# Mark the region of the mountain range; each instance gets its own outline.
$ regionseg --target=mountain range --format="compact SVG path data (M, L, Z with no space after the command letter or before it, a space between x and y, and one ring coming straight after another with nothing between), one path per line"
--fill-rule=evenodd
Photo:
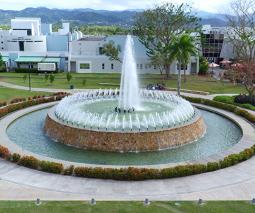
M65 21L66 22L71 22L72 24L79 25L116 25L124 27L128 27L132 25L135 15L144 10L134 10L116 11L100 10L96 10L88 8L72 9L51 9L43 7L39 7L35 8L30 7L25 9L17 11L18 10L0 10L0 24L5 24L9 25L12 18L17 17L40 17L43 23L57 23ZM203 11L195 11L196 15L201 18L201 24L209 24L213 26L226 26L226 21L224 14L218 14L210 13Z

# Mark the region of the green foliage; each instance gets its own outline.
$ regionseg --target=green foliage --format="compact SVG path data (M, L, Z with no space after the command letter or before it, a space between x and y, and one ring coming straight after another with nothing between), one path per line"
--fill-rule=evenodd
M26 82L27 78L27 74L23 75L23 81Z
M109 60L113 61L115 60L121 62L120 57L119 59L120 46L116 46L114 42L112 41L110 41L110 42L103 45L102 51L101 53L105 55L109 58Z
M49 74L46 73L44 76L45 81L46 83L49 79Z
M23 158L22 156L18 162L18 164L23 166L26 167L34 169L38 169L39 167L39 160L32 156L23 156Z
M49 77L50 82L52 85L55 79L55 75L54 74L50 74Z
M15 68L15 72L18 73L38 73L38 70L36 69L20 68Z
M171 3L166 3L162 5L157 6L153 9L149 9L143 12L138 14L135 20L134 27L134 33L138 36L141 43L146 47L147 51L147 55L151 58L157 58L161 57L162 61L159 61L165 69L167 77L169 76L171 64L176 57L172 54L173 48L172 48L175 38L185 33L189 33L192 31L197 31L199 25L198 23L199 19L192 15L191 8L187 5L182 4L178 5Z
M202 75L206 75L208 71L209 67L209 64L205 57L200 56L199 61L199 74Z
M189 63L191 56L192 55L197 55L198 50L196 47L195 40L188 34L182 34L182 35L175 37L175 38L171 47L172 51L171 55L177 60L179 64L178 71L178 84L177 89L179 97L180 96L181 84L181 65L187 66L188 62ZM184 73L186 74L186 68L185 70L184 68ZM186 82L186 75L184 81Z
M224 103L230 104L244 108L251 110L255 110L255 106L252 105L248 103L244 104L235 103L234 101L235 97L236 96L217 96L212 99L215 101L216 101Z
M41 170L43 171L57 174L61 174L63 170L64 169L63 164L54 162L44 161L40 161L39 165Z
M82 85L85 86L86 84L86 79L83 79L82 81Z
M2 55L0 53L0 70L2 70L4 65L3 58L2 60Z
M69 84L72 78L72 74L69 72L67 72L66 77L66 78L68 82Z
M118 26L108 26L90 25L86 25L78 27L78 30L82 32L83 34L88 35L125 35L129 33L129 30L127 29L122 28Z
M13 153L11 157L11 161L15 163L16 163L20 160L21 156L21 155L17 153Z

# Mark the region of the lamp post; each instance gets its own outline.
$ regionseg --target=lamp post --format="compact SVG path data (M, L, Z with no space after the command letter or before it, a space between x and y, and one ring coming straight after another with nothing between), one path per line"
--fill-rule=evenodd
M31 67L31 63L29 66L29 90L31 93L31 69L30 71Z

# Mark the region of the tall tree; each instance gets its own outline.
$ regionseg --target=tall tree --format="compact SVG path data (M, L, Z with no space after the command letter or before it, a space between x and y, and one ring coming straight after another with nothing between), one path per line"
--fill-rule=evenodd
M255 64L255 4L255 0L234 0L230 5L230 9L229 14L232 14L227 16L228 21L227 40L230 44L232 44L235 55L235 60L237 63L232 68L232 74L235 78L234 79L235 82L236 77L240 80L246 89L249 96L254 96L255 86L254 87L255 75L255 70L254 72Z
M254 61L255 57L255 20L255 0L234 0L230 5L230 9L229 13L232 15L227 15L226 17L228 21L227 40L231 45L232 43L235 55L237 60L250 61Z
M198 51L197 46L196 48L196 43L194 38L188 34L183 34L175 38L172 47L173 54L172 52L172 54L174 57L178 62L178 84L177 88L178 92L178 95L180 95L181 83L181 68L183 65L184 73L184 80L186 83L186 68L189 62L192 55L197 55Z
M134 25L134 34L138 36L141 43L146 47L148 56L153 59L155 56L159 57L163 59L161 64L164 69L166 73L167 78L169 77L171 65L174 59L171 47L173 43L175 37L181 35L186 32L197 31L199 27L199 19L191 13L191 9L188 5L180 4L182 5L177 5L170 3L166 3L160 6L157 6L153 9L146 10L142 13L137 15Z

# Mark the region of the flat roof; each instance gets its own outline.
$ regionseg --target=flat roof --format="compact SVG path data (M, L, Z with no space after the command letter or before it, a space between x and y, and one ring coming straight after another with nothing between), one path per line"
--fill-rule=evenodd
M42 61L44 57L32 56L18 56L20 57L16 59L15 62L37 62L38 63Z
M56 57L51 57L35 56L18 56L20 57L16 59L15 62L25 62L23 63L27 62L42 63L60 63L60 58Z
M9 56L2 56L2 61L4 62L8 62L9 60Z

